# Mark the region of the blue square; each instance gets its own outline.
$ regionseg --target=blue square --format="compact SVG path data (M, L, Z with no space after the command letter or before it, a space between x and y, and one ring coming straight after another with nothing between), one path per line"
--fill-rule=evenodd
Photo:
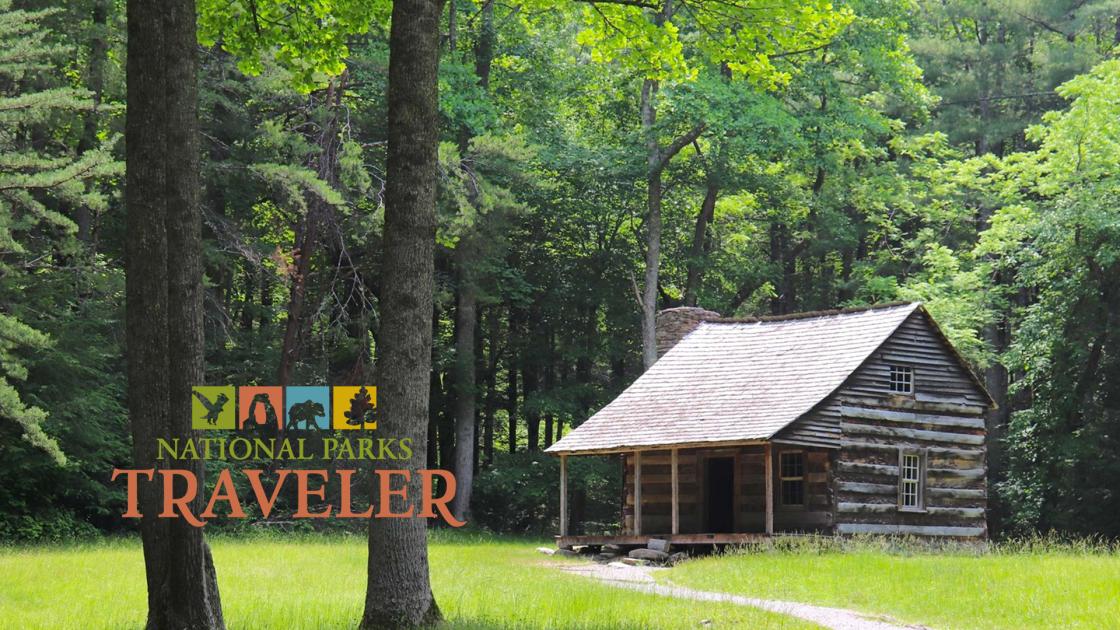
M330 388L326 386L290 386L286 388L285 397L287 409L285 430L326 431L330 426Z

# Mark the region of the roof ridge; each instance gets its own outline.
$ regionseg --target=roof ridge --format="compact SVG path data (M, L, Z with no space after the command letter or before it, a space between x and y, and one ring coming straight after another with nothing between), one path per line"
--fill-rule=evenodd
M702 323L763 323L818 318L860 313L877 310L883 310L905 306L920 306L921 302L903 301L892 302L855 307L828 310L793 313L781 315L746 317L723 317L707 319Z

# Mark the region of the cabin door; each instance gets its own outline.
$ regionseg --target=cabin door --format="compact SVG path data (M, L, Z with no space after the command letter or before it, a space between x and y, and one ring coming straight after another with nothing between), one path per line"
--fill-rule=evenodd
M705 500L706 532L711 533L729 533L734 531L734 457L719 457L706 459L705 475L706 485Z

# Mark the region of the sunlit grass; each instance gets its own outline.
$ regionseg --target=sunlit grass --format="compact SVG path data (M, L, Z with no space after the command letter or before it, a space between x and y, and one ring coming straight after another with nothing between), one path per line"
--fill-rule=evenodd
M696 628L709 619L712 627L787 629L814 627L798 620L728 604L697 604L613 588L545 566L550 560L532 550L545 542L437 533L430 547L433 589L451 628L584 628L589 629ZM212 540L227 625L232 629L281 628L353 628L361 612L365 589L366 546L363 537L288 537ZM0 628L139 628L143 626L145 602L142 560L138 540L129 539L74 546L0 549Z
M1108 545L1031 540L979 550L964 547L929 550L910 544L871 543L802 545L795 549L763 551L753 550L689 561L660 576L662 580L703 590L713 590L750 596L849 608L940 629L1120 628L1120 555Z

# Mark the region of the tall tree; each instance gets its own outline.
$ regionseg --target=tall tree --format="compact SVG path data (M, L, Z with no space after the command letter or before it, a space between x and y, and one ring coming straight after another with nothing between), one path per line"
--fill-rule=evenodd
M51 338L22 320L14 307L32 284L46 280L36 261L73 251L74 223L57 210L60 206L105 208L105 196L87 188L87 181L118 174L119 164L113 162L108 147L80 146L76 157L63 142L49 140L54 134L44 123L69 115L88 115L95 105L86 91L51 83L34 85L57 58L74 54L72 49L53 44L41 22L56 11L12 10L10 0L0 0L0 113L0 304L0 420L12 422L24 440L47 454L58 465L67 461L57 442L43 430L47 411L25 401L15 385L28 377L27 365L20 355L27 350L41 351L51 346Z
M774 63L778 58L820 49L851 19L849 10L835 10L828 2L768 2L763 6L746 3L707 3L694 0L659 0L653 3L628 0L586 0L590 7L584 14L589 27L581 34L582 42L590 45L599 60L622 60L624 66L641 78L639 105L640 133L645 152L646 171L645 262L643 286L638 292L642 327L642 358L646 370L657 361L655 322L660 285L660 260L662 233L663 176L671 160L710 127L703 113L695 112L666 126L657 120L664 87L679 87L714 66L724 66L731 75L764 86L774 86L788 79L788 71L780 71ZM668 143L661 138L666 129L673 132Z
M169 461L156 459L156 438L188 439L192 436L190 410L191 387L202 382L202 297L197 100L195 6L193 0L170 1L130 0L127 6L128 35L126 149L127 256L126 265L126 341L128 348L129 411L136 468L144 469L172 467L189 470L201 479L205 469L203 460ZM224 628L214 564L201 530L180 519L159 518L161 499L158 483L140 483L141 530L148 590L148 628ZM196 510L203 508L201 493L191 506Z
M439 28L442 0L394 0L391 19L388 91L388 137L381 303L380 350L377 367L383 430L399 439L411 439L414 446L414 462L425 462L431 361L439 120L438 100ZM370 520L367 589L361 628L398 628L430 624L442 617L431 590L427 556L426 521L418 518L375 518ZM419 497L423 489L418 474L409 481L409 497ZM406 511L403 505L380 505L380 510Z

